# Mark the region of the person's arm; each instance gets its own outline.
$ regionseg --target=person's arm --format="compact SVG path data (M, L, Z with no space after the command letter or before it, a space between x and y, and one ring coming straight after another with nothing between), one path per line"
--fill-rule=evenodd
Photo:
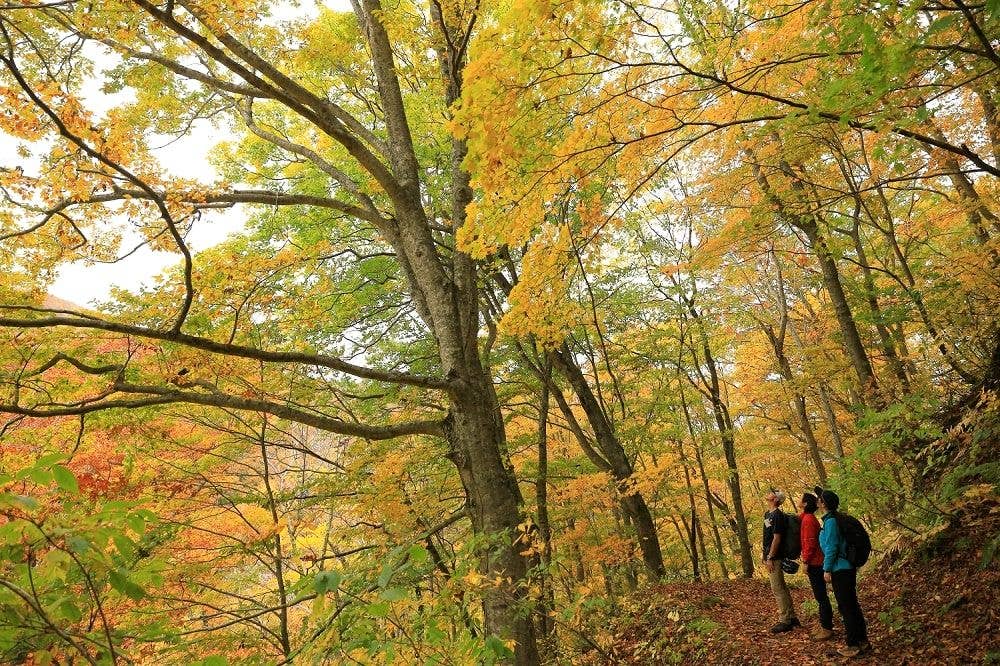
M773 570L775 559L779 559L777 553L781 552L781 545L787 526L783 512L775 511L772 519L774 523L774 532L772 541L766 559L766 565L769 571Z
M824 579L830 582L832 570L837 558L838 554L840 536L836 519L833 517L824 520L823 527L820 533L820 543L824 556Z
M778 559L777 553L780 551L783 534L776 532L772 541L770 551L768 555L768 560Z
M814 557L817 551L818 523L814 515L807 513L803 513L800 519L801 556L803 563L808 564Z
M767 527L768 514L766 511L763 518L763 523L761 533L761 544L762 562L766 563L767 559L768 546L766 537Z
M765 560L765 565L769 572L774 570L777 549L779 548L782 538L782 534L776 532L773 536L773 538L769 552Z

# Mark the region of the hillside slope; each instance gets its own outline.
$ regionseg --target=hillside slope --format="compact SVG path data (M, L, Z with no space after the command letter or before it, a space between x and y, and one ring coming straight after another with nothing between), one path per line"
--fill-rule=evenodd
M979 505L976 514L964 513L957 528L946 529L890 564L887 558L863 574L858 590L869 624L869 631L874 650L869 656L849 661L860 664L1000 664L1000 561L994 557L984 566L984 558L1000 529L1000 507L994 494ZM779 636L767 632L775 620L775 604L766 579L723 580L663 585L629 599L612 630L616 637L610 649L591 648L586 657L587 664L720 664L733 665L834 664L848 662L834 652L842 644L842 629L835 611L836 638L824 643L811 643L807 634L816 624L815 606L804 575L789 576L794 602L805 628Z

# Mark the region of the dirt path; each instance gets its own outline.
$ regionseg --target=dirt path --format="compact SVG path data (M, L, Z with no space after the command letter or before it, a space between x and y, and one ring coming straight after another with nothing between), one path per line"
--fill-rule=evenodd
M588 664L712 664L764 666L854 664L936 665L1000 664L1000 561L981 567L983 548L969 545L951 552L926 554L901 564L869 570L859 583L859 597L868 622L873 652L866 656L848 660L836 654L836 649L844 644L839 614L835 611L835 638L820 644L809 641L809 633L817 624L814 602L804 574L789 576L793 600L803 627L777 636L767 631L776 621L776 603L764 578L665 584L632 599L612 629L616 635L615 644L601 654L591 653Z

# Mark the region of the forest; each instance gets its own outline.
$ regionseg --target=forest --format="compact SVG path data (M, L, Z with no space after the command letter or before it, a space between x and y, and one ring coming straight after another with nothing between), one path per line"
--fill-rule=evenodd
M766 492L783 488L793 513L803 491L830 487L870 531L876 552L860 581L897 578L900 564L954 557L971 573L938 596L930 628L981 602L974 652L934 652L940 663L1000 663L987 637L1000 632L1000 269L1000 0L659 0L74 0L0 0L0 664L55 664L503 664L702 663L714 653L712 606L749 584L761 592L742 622L766 627L774 613L760 551ZM65 266L116 265L141 250L170 256L169 268L145 279L125 274L105 297L76 304L50 294ZM884 637L926 633L902 617L898 605L869 612ZM184 167L184 141L204 144L212 179ZM680 606L702 585L716 591L697 619ZM226 220L238 222L224 241L200 245L191 239Z

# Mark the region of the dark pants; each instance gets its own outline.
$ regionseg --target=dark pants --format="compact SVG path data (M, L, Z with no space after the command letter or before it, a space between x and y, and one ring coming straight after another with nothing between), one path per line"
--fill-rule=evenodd
M812 590L815 599L818 605L819 622L821 627L828 630L832 630L833 612L824 577L824 572L822 566L816 565L808 565L807 570L807 574Z
M867 625L857 597L857 573L856 569L845 570L832 572L832 585L838 608L843 620L846 637L847 646L858 646L868 640Z

